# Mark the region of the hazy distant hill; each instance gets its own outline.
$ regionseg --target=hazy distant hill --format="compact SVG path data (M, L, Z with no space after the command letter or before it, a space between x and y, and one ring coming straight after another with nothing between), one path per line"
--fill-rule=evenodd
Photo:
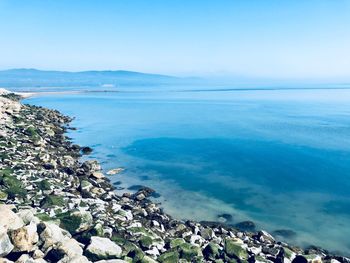
M173 84L184 83L188 81L192 81L195 79L187 78L179 78L171 76L153 74L149 74L129 71L124 71L120 70L116 71L88 71L76 72L54 71L45 71L34 69L12 69L0 71L0 86L9 87L42 87L91 86L106 86L108 87L113 86L142 85L152 85Z

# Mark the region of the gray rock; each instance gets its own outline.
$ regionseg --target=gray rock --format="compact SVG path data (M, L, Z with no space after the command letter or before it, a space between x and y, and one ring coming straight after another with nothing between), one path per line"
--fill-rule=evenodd
M13 250L14 246L13 246L9 237L6 232L5 228L1 226L0 227L0 257L3 257L7 255Z
M90 260L94 260L111 259L118 258L122 255L122 250L120 246L119 246L109 239L95 236L94 236L92 237L91 238L91 242L86 249L86 255Z

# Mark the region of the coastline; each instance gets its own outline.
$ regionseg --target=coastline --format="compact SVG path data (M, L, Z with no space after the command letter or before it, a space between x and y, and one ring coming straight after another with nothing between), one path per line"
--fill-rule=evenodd
M347 258L330 254L322 249L314 248L303 250L274 240L272 236L264 231L254 232L242 232L232 228L217 224L202 224L190 221L183 222L173 219L146 198L154 191L148 188L143 188L134 194L126 193L120 196L113 192L113 186L109 182L108 177L101 172L101 167L97 161L80 162L80 146L72 144L64 134L66 130L71 128L69 124L71 118L62 115L58 112L34 106L20 105L16 98L5 94L2 100L7 109L1 112L5 117L1 127L1 177L0 200L7 205L0 205L0 214L5 213L9 214L18 221L22 220L15 229L7 228L5 232L0 230L1 236L7 236L8 252L0 252L1 256L13 259L15 253L20 256L15 260L26 255L37 262L109 262L99 260L118 259L123 260L110 262L281 262L287 263L292 262L350 262ZM37 230L25 248L16 242L16 230L27 231L30 225L34 229L34 224ZM52 240L49 229L63 233L60 240ZM74 251L64 247L65 242L73 243ZM13 207L16 211L15 216L10 212ZM43 256L35 258L34 252Z

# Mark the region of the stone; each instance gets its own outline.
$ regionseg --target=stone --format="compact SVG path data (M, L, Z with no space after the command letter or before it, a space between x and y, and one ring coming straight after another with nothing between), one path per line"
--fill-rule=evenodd
M82 232L91 229L93 226L93 219L91 214L89 211L79 210L75 210L68 212L59 214L56 216L60 221L60 226L68 231L72 234L74 234Z
M301 255L297 255L292 261L292 263L308 263L308 261L305 257Z
M200 231L200 236L205 239L208 240L212 239L215 235L212 229L210 228L205 228Z
M87 257L91 260L111 259L120 257L122 253L122 251L121 247L109 239L95 236L91 236L91 242L87 247L85 252Z
M11 240L14 247L14 252L29 252L34 250L35 249L34 245L38 242L38 238L37 227L35 223L32 223L27 226L14 230L13 229L10 233Z
M119 173L125 170L122 168L114 168L116 169L112 169L107 172L107 175L114 175Z
M230 257L236 257L242 260L247 260L248 258L248 254L245 248L242 247L242 244L243 245L241 240L235 239L226 238L225 241L225 250L226 254Z
M206 259L214 259L218 257L219 255L219 245L213 242L209 242L203 250L203 254Z
M158 261L162 263L177 263L179 260L179 256L178 252L174 251L170 251L166 252L158 257Z
M60 227L53 223L47 222L43 222L45 223L41 223L41 227L45 229L40 233L40 240L42 240L44 244L43 245L43 249L45 250L58 243L62 243L64 241L65 237Z
M187 243L182 243L178 248L178 249L180 252L180 256L185 259L190 260L196 257L202 257L203 255L201 250L199 246L194 245Z
M87 155L92 153L93 149L90 147L85 146L87 147L82 147L81 150L82 154Z
M11 206L7 205L0 205L0 226L2 226L7 230L14 230L19 228L23 226L24 224L23 220L11 210Z
M236 228L242 231L254 232L256 227L255 223L251 221L242 221L244 222L240 222L236 224L235 225Z
M92 173L91 176L97 179L101 179L105 177L102 172L96 171Z
M77 256L81 256L83 254L83 250L80 245L79 242L72 238L71 239L65 240L56 248L60 250L69 258L73 258Z
M6 229L2 226L0 224L0 257L3 257L7 255L13 250L14 246L13 246L9 237L6 232Z

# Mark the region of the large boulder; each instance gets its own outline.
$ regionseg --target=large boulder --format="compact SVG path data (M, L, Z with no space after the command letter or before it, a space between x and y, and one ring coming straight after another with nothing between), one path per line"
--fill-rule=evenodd
M249 256L246 250L243 246L243 242L241 240L237 239L226 238L225 241L225 251L228 256L232 258L238 258L242 260L247 260Z
M11 210L12 206L8 205L0 205L0 226L2 226L7 230L14 230L20 228L24 225L23 220Z
M120 246L119 246L109 239L95 236L91 237L91 242L88 246L85 251L86 255L89 259L94 261L98 260L119 258L122 254L122 250Z
M55 224L53 223L47 222L43 222L40 227L43 228L44 228L40 235L40 239L43 243L43 250L45 250L49 248L58 243L62 243L64 241L65 237L61 228Z
M32 251L36 248L35 247L34 245L38 242L38 238L37 227L35 223L32 223L27 226L25 226L15 230L10 231L10 236L13 244L15 248L14 249L15 252L27 252Z
M75 211L71 211L57 215L57 218L60 219L60 226L68 231L72 234L74 234L82 232L91 229L93 226L93 219L91 213L87 211L81 210L73 210Z

